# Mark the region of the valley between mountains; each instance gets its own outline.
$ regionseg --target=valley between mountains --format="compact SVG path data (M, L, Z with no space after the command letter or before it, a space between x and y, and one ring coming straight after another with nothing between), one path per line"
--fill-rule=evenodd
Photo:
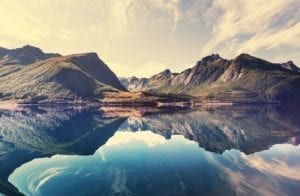
M56 53L44 53L41 49L28 45L21 48L13 49L0 48L0 102L5 103L34 104L90 104L147 106L172 105L187 105L213 103L265 103L300 104L300 70L292 61L285 63L273 63L246 54L242 54L231 60L225 59L216 54L205 57L198 61L194 67L185 70L180 73L176 73L166 70L149 78L139 78L135 77L125 78L118 78L96 53L86 53L63 56Z

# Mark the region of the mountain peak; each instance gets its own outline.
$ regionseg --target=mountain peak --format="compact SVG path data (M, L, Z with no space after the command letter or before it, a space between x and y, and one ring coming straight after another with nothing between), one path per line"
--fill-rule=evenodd
M54 57L60 56L59 54L45 53L40 49L36 47L29 45L22 46L24 47L9 50L7 49L0 49L0 65L18 64L21 65L28 65L34 63L38 61L43 60ZM1 54L1 50L3 51L2 56Z
M209 55L205 57L203 57L199 63L203 64L201 65L206 65L212 62L217 60L222 59L219 54L213 54Z
M128 78L128 81L131 82L138 81L139 79L135 76L130 76L132 77Z
M265 61L263 60L258 58L250 55L251 54L244 53L242 53L238 55L234 60L234 61L245 60L260 60Z
M289 61L285 63L282 63L281 65L282 67L288 69L292 71L299 71L300 70L299 67L296 66L293 61Z
M83 59L88 60L86 59L93 60L91 59L96 60L97 60L101 61L97 54L98 53L93 52L90 52L86 53L82 53L74 54L66 56L66 58L73 60L74 59Z
M170 69L165 69L165 70L160 73L162 74L171 74L171 73Z
M26 45L25 45L21 48L26 49L26 48L29 49L37 49L41 50L39 48L28 44Z
M86 73L93 77L95 79L100 82L111 86L119 90L124 91L126 90L124 86L120 83L116 76L102 60L98 57L97 53L93 52L76 54L70 55L65 57L71 61L79 67Z
M44 54L44 53L40 48L29 45L27 45L23 46L24 47L18 49L19 51L29 53L36 54L41 55L39 54Z
M151 79L167 79L172 77L172 73L171 73L170 69L165 69L165 70L151 77Z

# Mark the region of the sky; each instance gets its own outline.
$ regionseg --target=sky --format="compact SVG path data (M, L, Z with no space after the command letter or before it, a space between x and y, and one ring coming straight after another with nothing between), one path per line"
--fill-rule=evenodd
M28 1L20 0L1 0L0 7L0 46L8 48L16 48L29 44L38 47L47 52L58 52L64 55L85 52L97 52L100 58L119 76L130 76L147 77L168 68L175 72L179 72L194 65L203 57L217 52L224 58L231 59L241 53L246 53L279 63L291 60L300 66L300 0L270 0L266 1L260 0L90 0L86 1L78 0L32 0Z

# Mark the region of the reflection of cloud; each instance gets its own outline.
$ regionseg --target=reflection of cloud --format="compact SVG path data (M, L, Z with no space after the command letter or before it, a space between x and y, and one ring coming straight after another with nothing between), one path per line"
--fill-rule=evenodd
M299 148L291 145L277 145L273 147L274 152L276 149L276 155L273 156L271 160L267 160L259 153L257 153L248 157L247 156L243 156L243 158L247 161L249 166L256 169L263 173L274 176L275 177L284 177L288 179L295 180L299 180L300 182L300 173L294 171L299 171L300 169L300 163L298 162L294 163L290 161L291 157L287 157L283 155L285 154L289 154L295 156L291 158L295 158L300 160L300 156L296 154L298 154Z
M250 155L246 155L235 150L226 151L222 156L218 158L212 154L205 154L206 159L209 163L220 170L220 175L230 183L233 190L238 193L241 194L253 193L253 195L282 195L286 194L287 189L281 181L285 182L289 180L294 181L300 181L300 165L299 161L300 159L299 150L297 147L290 145L274 145L271 149Z
M164 144L166 141L164 137L160 135L152 133L151 131L135 132L130 132L124 131L122 132L118 132L113 136L115 137L110 138L106 144L105 145L106 147L113 146L117 146L130 144L132 143L133 144L136 142L141 142L148 146L149 147L154 147L158 145Z
M35 193L39 193L40 188L49 181L50 181L55 177L60 175L64 172L63 171L67 169L66 167L55 167L44 170L39 173L34 173L26 178L28 184L28 188L30 192Z
M61 171L67 168L50 168L48 169L36 176L35 175L35 179L32 179L28 181L30 182L29 186L32 192L34 192L38 193L40 188L41 187L53 178L60 175L63 172Z
M295 180L300 180L300 173L298 172L294 172L300 169L299 166L295 167L287 165L288 164L284 161L280 160L276 158L273 159L272 162L268 161L266 161L260 157L259 156L255 156L250 159L248 159L249 166L261 171L263 173L267 173L270 175L276 176L280 176Z

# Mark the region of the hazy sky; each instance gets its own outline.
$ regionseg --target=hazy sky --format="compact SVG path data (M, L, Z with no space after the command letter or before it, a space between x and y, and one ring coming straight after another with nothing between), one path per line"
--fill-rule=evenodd
M1 0L0 7L0 46L11 48L21 47L26 44L34 45L48 52L58 52L62 54L66 54L96 51L101 59L105 61L118 76L148 76L169 68L173 71L179 71L192 66L205 55L217 53L226 58L232 58L241 53L248 53L277 62L284 62L291 59L300 66L300 0L294 0L148 0L27 0Z

